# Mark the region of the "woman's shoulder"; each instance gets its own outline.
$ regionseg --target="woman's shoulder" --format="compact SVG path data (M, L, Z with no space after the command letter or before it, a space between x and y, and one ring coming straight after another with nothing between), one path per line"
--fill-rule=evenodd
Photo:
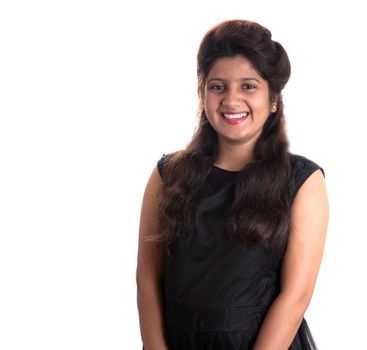
M168 164L169 160L173 158L174 156L178 156L182 151L176 151L174 152L168 153L164 153L159 159L157 162L157 168L159 173L163 178L164 167Z
M290 180L291 192L293 198L297 192L302 185L315 171L319 170L325 175L324 169L318 164L312 160L302 155L294 154L290 154L291 176Z

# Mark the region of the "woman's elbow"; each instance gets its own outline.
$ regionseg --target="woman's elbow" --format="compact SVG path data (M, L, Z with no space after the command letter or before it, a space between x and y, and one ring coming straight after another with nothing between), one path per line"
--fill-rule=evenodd
M285 291L280 293L279 298L287 305L298 314L303 316L303 315L307 309L310 303L312 298L313 290L302 290L304 291L299 291L287 292Z

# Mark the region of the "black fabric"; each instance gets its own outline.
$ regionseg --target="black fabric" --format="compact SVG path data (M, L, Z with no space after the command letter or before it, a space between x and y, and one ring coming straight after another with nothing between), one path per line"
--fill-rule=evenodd
M232 199L237 172L227 171L213 166L201 193L197 207L194 230L181 235L171 246L165 260L165 309L169 350L251 350L262 322L269 307L279 293L280 285L280 270L282 257L270 256L262 245L244 247L227 234L223 215ZM322 170L317 164L302 156L291 155L292 174L289 187L292 198L310 175L318 169ZM304 319L290 348L290 350L314 350L316 347L306 322ZM158 162L158 171L164 177L164 163L171 155L162 157Z

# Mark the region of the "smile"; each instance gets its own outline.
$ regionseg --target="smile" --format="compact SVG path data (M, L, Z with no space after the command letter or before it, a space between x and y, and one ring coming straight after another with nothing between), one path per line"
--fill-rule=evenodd
M226 119L232 120L239 119L248 118L246 117L250 114L247 112L244 112L240 113L221 113L222 116Z

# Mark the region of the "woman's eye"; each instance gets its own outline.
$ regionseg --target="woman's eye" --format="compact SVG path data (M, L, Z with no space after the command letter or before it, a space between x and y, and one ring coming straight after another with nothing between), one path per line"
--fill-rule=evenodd
M255 86L251 84L244 84L243 87L243 89L248 90L256 89L255 88Z
M214 85L210 87L211 90L216 91L224 91L225 87L224 85Z

